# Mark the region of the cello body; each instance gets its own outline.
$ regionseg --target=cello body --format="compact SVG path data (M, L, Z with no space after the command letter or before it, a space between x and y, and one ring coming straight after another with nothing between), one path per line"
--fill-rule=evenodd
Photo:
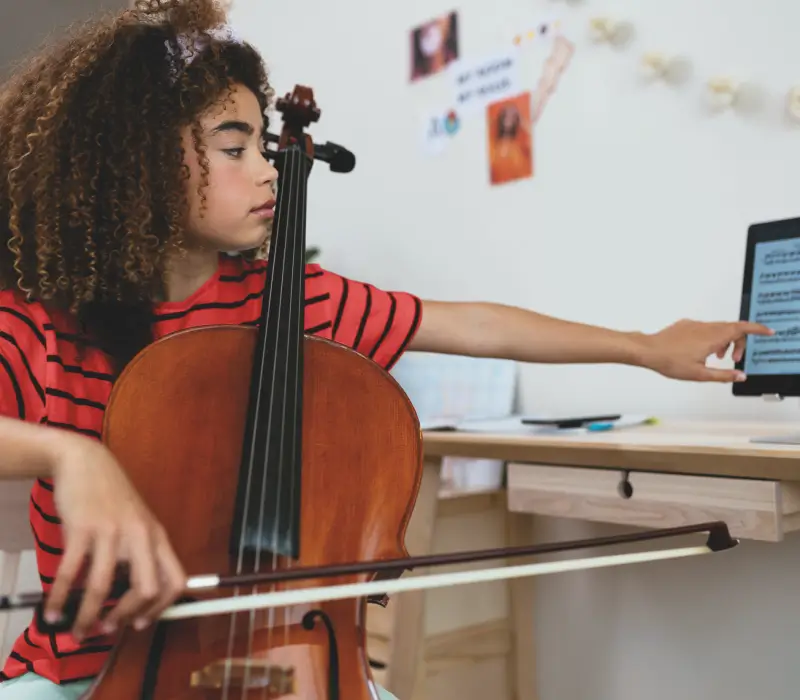
M230 526L236 517L236 490L256 334L255 329L230 326L188 330L160 340L143 351L120 376L109 403L104 440L121 459L132 482L167 531L188 576L237 569L229 551ZM421 441L418 419L405 393L387 373L355 352L322 339L307 337L304 341L303 445L300 556L295 562L280 557L276 567L317 566L406 556L404 537L421 479ZM365 599L332 601L308 608L293 608L164 622L143 632L127 631L121 635L109 662L88 696L92 700L184 700L292 698L307 700L376 700L365 648ZM320 585L321 581L308 580L261 586L260 591ZM309 625L312 610L322 610L330 622L330 630L320 615ZM339 577L337 583L368 580L364 575ZM258 567L268 571L273 564L271 556ZM332 697L332 680L338 680L338 698ZM230 669L224 692L226 661ZM330 668L334 656L339 669Z

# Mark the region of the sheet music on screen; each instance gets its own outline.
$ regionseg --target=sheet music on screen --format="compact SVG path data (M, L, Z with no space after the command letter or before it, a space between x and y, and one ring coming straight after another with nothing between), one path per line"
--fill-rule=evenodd
M755 247L749 319L766 325L776 331L773 337L749 337L744 370L749 375L800 374L800 238L756 243Z

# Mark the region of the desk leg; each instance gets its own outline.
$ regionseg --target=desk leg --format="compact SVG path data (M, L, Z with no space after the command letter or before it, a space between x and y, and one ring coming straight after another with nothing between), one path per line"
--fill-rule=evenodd
M420 696L426 673L424 654L425 622L425 591L410 591L392 596L388 607L392 609L393 621L386 678L386 688L401 700L411 700ZM410 556L418 556L431 553L433 544L439 492L441 481L441 458L430 458L425 461L422 481L416 505L406 533L406 546ZM427 568L405 573L404 577L431 573Z
M533 622L534 612L534 579L530 578L510 579L508 586L510 605L509 623L512 638L508 669L509 675L508 682L511 700L536 700L534 628ZM507 515L507 542L509 547L529 545L532 541L534 521L530 515L513 513L509 511ZM513 566L525 563L524 558L512 560Z

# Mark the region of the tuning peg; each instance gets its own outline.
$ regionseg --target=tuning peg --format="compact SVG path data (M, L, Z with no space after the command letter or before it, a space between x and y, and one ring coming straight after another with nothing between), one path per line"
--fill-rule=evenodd
M599 17L590 19L590 32L594 41L599 42L606 42L616 47L621 47L629 43L633 37L634 33L633 25L627 22L616 22L608 18Z
M727 77L713 77L707 81L706 99L709 107L715 111L719 111L730 108L744 114L751 114L759 110L764 102L764 91L757 85L750 82L739 82Z
M668 57L660 53L652 52L648 52L643 55L641 62L642 70L646 77L653 79L661 79L670 84L676 85L685 82L691 74L692 69L692 65L688 58L680 56Z

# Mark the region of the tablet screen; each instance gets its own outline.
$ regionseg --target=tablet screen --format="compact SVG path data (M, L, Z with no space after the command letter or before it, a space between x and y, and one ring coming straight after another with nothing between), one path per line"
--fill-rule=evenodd
M743 358L735 364L737 368L745 372L747 381L733 383L733 394L740 396L800 396L800 217L792 219L770 221L751 225L748 230L740 310L740 319L764 324L776 331L773 336L749 336Z
M777 332L773 337L751 336L748 340L748 350L743 369L747 375L775 375L800 374L800 236L798 238L758 242L754 244L752 281L750 296L749 320L765 324Z

